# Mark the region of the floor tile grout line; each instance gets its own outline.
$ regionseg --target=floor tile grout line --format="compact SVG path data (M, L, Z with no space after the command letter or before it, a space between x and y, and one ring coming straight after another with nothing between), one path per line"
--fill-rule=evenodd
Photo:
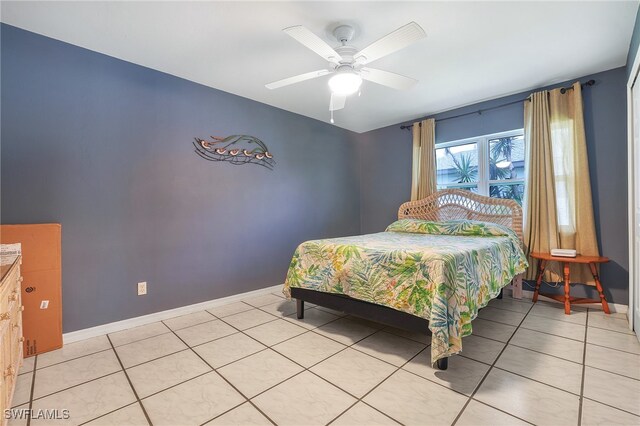
M496 358L487 371L478 383L466 402L452 423L452 426L456 424L468 406L470 402L474 397L482 385L493 369L513 338L528 316L532 309L534 305L532 304L528 311L513 332Z
M144 396L139 399L143 401L161 393L165 391L176 387L203 376L210 373L214 372L213 370L209 370L202 373L200 373L194 376L171 385Z
M351 343L350 345L347 345L339 351L333 354L326 357L312 365L308 367L308 368L301 365L302 369L304 370L292 376L279 383L278 384L278 385L286 381L305 371L305 370L309 371L309 369L320 363L325 361L328 359L349 348L351 348L360 352L366 355L391 365L393 365L384 360L381 359L364 352L360 351L356 348L352 348L356 343L382 331L393 335L399 337L401 337L407 340L418 343L425 344L423 343L415 340L399 335L393 333L392 330L387 330L383 327L384 328L379 328L375 331L359 340L359 341ZM277 350L272 348L275 346L288 340L293 339L302 335L306 334L310 332L313 332L318 335L323 337L328 338L341 344L342 345L344 345L344 343L340 342L322 334L318 333L316 330L325 325L338 320L342 318L350 318L347 316L338 316L338 317L326 323L319 326L317 326L311 329L309 329L305 327L305 331L299 334L283 341L272 344L274 345L268 346L268 345L263 349L259 351L239 359L226 364L223 366L217 368L221 368L228 365L240 360L241 359L248 357L257 353L265 350L269 348L277 352ZM133 341L123 345L117 346L119 347L126 346L126 345L159 336L171 332L175 335L175 331L179 331L187 328L203 324L209 322L217 320L215 319L221 320L229 325L235 329L240 333L241 333L253 339L251 336L249 336L244 332L245 330L240 330L234 327L225 321L220 317L215 316L215 315L210 312L206 311L214 318L210 321L206 321L202 323L194 324L190 326L174 330L167 326L168 325L164 323L164 320L160 321L169 329L169 331L165 333L161 333L157 335L142 339ZM408 361L404 363L402 367L393 366L396 367L396 370L388 376L371 390L361 398L356 397L357 401L346 410L331 421L333 421L350 409L359 401L363 398L374 389L376 388L392 375L397 373L398 370L403 369L403 366L407 364L410 361ZM272 322L278 319L282 319L290 323L295 324L295 321L288 321L283 317L277 317L274 315L268 312L264 311L258 307L246 304L250 308L246 310L248 311L252 309L257 309L270 315L272 315L275 317L274 320L271 320L253 327L249 327L247 330L257 327L264 324ZM504 350L520 327L525 318L527 317L530 312L528 312L523 319L506 343L504 342L499 342L504 344L503 350L500 353L496 359L493 364L494 365L500 357L504 351ZM49 365L46 367L42 367L41 369L50 367L61 364L65 362L71 361L87 356L94 355L94 354L106 351L107 349L95 352L78 357L67 360L57 363ZM35 377L37 368L38 369L36 365L34 365L32 381L31 395L30 402L29 400L30 408L33 401L33 395L35 383ZM227 336L223 336L219 338L214 339L211 341L206 342L195 345L193 347L187 344L183 341L187 346L188 349L193 349L194 348L205 344L210 343L213 341L221 339L229 336L228 334ZM310 371L310 372L318 377L350 395L352 395L351 394L343 389L342 389L329 381L318 375ZM603 346L595 344L595 346L603 347L609 349L613 350L617 350L621 352L636 355L638 355L631 352L624 351L613 348L607 346ZM74 387L79 386L80 385L76 385L53 393L42 397L37 398L36 400L64 391ZM482 383L482 382L486 377L491 369L491 366L483 378L483 380L477 385L475 390L474 395L480 387ZM155 360L178 353L187 349L185 348L186 349L169 354L153 359ZM616 374L623 377L628 378L635 380L634 378L607 371L608 370L602 370L614 374ZM82 384L102 378L115 373L113 373L85 382L82 383ZM465 356L463 356L463 357L474 360L474 361L482 363L486 365L490 365L481 361L475 360L473 358L469 358ZM390 418L392 418L374 407L370 407L372 408L386 416ZM588 343L587 344L586 339L582 342L585 348L585 353L586 351L586 345L592 343ZM137 366L126 367L128 368L132 368L145 363L153 361L154 360L150 360L140 364L135 365ZM116 352L115 347L109 338L109 341L111 345L114 352ZM505 324L498 321L494 321L489 319L483 318L482 319L498 323ZM571 340L575 340L576 339L567 338L563 336L561 336L553 335L562 338ZM418 352L412 359L419 354L426 350L426 348ZM622 410L620 408L611 406L611 407L622 411L626 412L628 411ZM549 334L554 335L550 333L545 333L538 330L531 330L533 331L540 332L545 334ZM299 365L298 363L281 354L283 356L293 362ZM585 325L585 336L588 330L587 325ZM482 336L480 336L480 337L489 339L497 341L497 340L490 338ZM121 363L121 367L124 372L126 370L122 364ZM419 375L417 375L417 376L427 380L429 379L423 377ZM248 400L246 402L251 402L250 398L244 397ZM488 405L488 404L481 402L483 401L478 401L474 399L474 401L475 401ZM238 407L236 406L229 410L227 410L227 412L232 410ZM530 380L534 380L525 376L521 376ZM586 366L587 365L583 363L583 371ZM217 369L210 366L215 372ZM362 401L364 405L365 404L369 406L366 402ZM134 404L135 402L125 406L125 407ZM566 359L563 358L557 357L555 358L557 358L565 360ZM566 361L572 362L576 363L575 362L570 360L566 360ZM124 408L122 407L115 410L113 411L117 411L119 409ZM265 392L272 388L270 388L262 392ZM498 369L503 370L502 368L496 367ZM520 313L521 312L515 311L511 311L514 312ZM619 332L619 334L625 334L627 333L623 333ZM263 343L258 341L260 344L264 345ZM530 350L532 349L526 348L522 348L525 349ZM554 355L546 354L545 355L553 356ZM244 404L244 402L243 403L239 404L238 406ZM257 396L261 394L259 394L251 398L253 398ZM568 391L560 389L563 391L567 392ZM146 398L150 396L152 396L151 395L144 397ZM507 413L512 416L514 415L509 413ZM230 335L236 334L238 333L233 333ZM532 351L537 352L539 351L532 350ZM472 400L473 396L469 398ZM398 420L392 419L396 422ZM325 311L324 311L320 309L320 311L327 312ZM564 322L570 323L566 321L565 321L561 321ZM192 378L188 380L187 381L194 379ZM552 386L550 385L549 385L545 383L545 385ZM314 309L315 307L311 308L309 309ZM577 325L581 325L577 324L573 323L573 324ZM525 329L527 328L525 327L521 327ZM402 370L407 372L409 372L406 370ZM436 381L431 383L436 383L437 385ZM465 406L468 405L468 401ZM636 415L632 413L631 413L629 414ZM539 352L543 354L545 353L541 352ZM593 367L597 369L599 368L595 367ZM208 371L207 373L203 373L205 374L209 373ZM138 402L140 401L138 397ZM608 404L603 404L609 406ZM259 411L262 413L261 409ZM592 327L595 328L599 328L597 327ZM274 385L274 387L277 386L277 385ZM501 308L497 308L495 309L499 309ZM511 324L507 324L505 325L509 325ZM515 345L513 346L517 346L519 345ZM167 389L163 389L163 391L165 390ZM501 411L503 410L497 409ZM458 414L460 415L462 412ZM355 397L354 395L351 396ZM219 417L218 415L216 418ZM178 338L180 338L179 335ZM464 406L463 409L464 411ZM143 410L144 412L144 407ZM145 414L146 416L146 411Z
M353 346L363 340L381 331L383 328L378 328L374 331L366 335L354 342L349 345L347 345L339 351L316 363L307 368L301 364L294 360L281 353L269 346L267 348L279 354L289 361L294 363L301 367L303 370L289 377L266 389L251 397L253 399L263 394L285 382L307 371L320 379L325 381L331 385L351 396L356 398L356 402L349 407L335 418L331 422L330 423L340 416L358 402L362 399L359 398L347 391L314 372L309 369L313 368L316 365L324 361ZM316 329L328 324L339 320L345 318L349 319L349 315L342 317L338 317L319 326L307 331L310 332ZM384 415L388 417L397 422L397 421L374 407L372 407ZM252 336L245 334L252 339L262 344L263 343L259 341ZM303 333L286 340L289 340L299 336L306 333ZM323 337L328 338L327 336L323 336L319 333L315 333ZM379 359L368 354L364 354L374 358ZM283 342L279 342L271 346L274 346ZM391 375L395 373L399 368L397 368ZM374 388L380 385L379 384L374 387ZM272 420L267 417L270 421ZM387 380L385 378L383 381ZM366 404L363 400L362 402ZM422 351L417 352L421 353ZM362 398L364 398L365 394ZM339 343L344 344L340 342Z
M581 365L581 363L577 361L576 361L556 355L544 352L514 343L510 343L510 345L515 347L544 355L545 355L558 359L565 361L571 362L578 365Z
M137 340L118 346L114 346L110 340L111 347L106 349L90 353L80 356L63 361L40 368L40 370L44 370L44 369L62 364L89 356L108 351L113 349L117 354L117 349L131 344L140 342L151 339L168 334L172 333L176 335L175 331L179 331L191 327L191 326L179 329L173 330L164 322L166 320L161 320L157 322L160 322L170 330L168 332L164 332L156 335ZM196 345L191 346L184 342L178 335L178 337L186 346L185 348L148 360L137 364L125 367L123 366L124 369L131 369L148 363L153 362L168 356L174 355L178 353L210 343L230 336L236 334L241 333L246 335L243 330L239 330L230 324L225 321L221 321L236 329L237 331L231 334L219 337L206 342L200 343ZM272 345L273 346L284 342L300 336L309 332L311 332L318 328L337 320L341 318L347 318L348 316L339 317L319 326L315 327L312 329L308 329L304 327L300 327L305 329L305 332L302 333L279 342ZM36 398L36 400L67 390L72 388L98 379L102 378L115 373L111 373L83 382L77 385L74 385L52 393ZM217 317L209 312L209 314L215 317L215 319L211 321L206 321L202 323L191 325L195 326L221 319ZM217 368L221 368L239 360L248 357L258 352L254 353L228 363L223 366ZM276 320L271 320L264 323L256 325L246 329L247 330L275 321ZM315 333L323 337L325 337L344 345L343 343L332 339L319 333ZM261 344L266 348L270 348L271 346L265 345L262 342L258 341ZM245 312L257 308L252 307L246 311L242 311ZM289 323L294 323L290 321L286 321ZM374 334L378 331L384 331L382 330L377 330ZM261 349L259 352L263 351L265 349ZM285 319L283 318L274 318L277 319ZM308 309L314 309L313 307ZM106 337L109 335L103 335ZM403 337L402 335L397 337ZM373 358L380 359L375 357ZM23 374L30 373L28 372ZM323 361L327 359L325 358ZM385 362L387 361L381 360Z
M621 408L612 405L604 402L599 401L591 397L586 397L585 395L584 399L601 404L614 409L634 416L639 418L640 420L640 414L637 414Z
M575 396L579 397L580 393L573 392L559 387L542 381L522 374L517 372L512 371L498 366L494 366L495 369L509 373L529 380L557 390Z
M249 330L258 327L262 325L276 321L280 319L272 315L274 318L256 325L249 327L243 330L239 329L238 327L234 326L230 323L221 319L218 320L225 322L226 324L231 326L235 328L240 331L244 332L244 330ZM267 312L261 311L262 312L268 314Z
M243 303L248 308L241 311L231 313L223 316L217 315L214 313L210 311L216 308L210 308L206 309L207 312L212 315L219 319L226 317L232 316L237 314L245 312L256 308L248 304L241 302L236 302L239 303ZM222 305L217 308L220 308L225 306L227 305Z
M424 345L430 345L430 343L425 343L416 339L409 337L403 336L399 334L394 333L393 328L394 327L388 326L387 326L381 330L387 333L400 337L402 337L411 341L423 344ZM425 334L425 336L431 337L431 333L429 330L429 334Z
M231 364L235 363L235 362L243 360L253 355L255 355L268 349L270 348L265 346L265 347L257 351L247 355L243 356L242 357L232 361L228 362L227 363L220 366L213 368L220 369L226 367Z
M380 329L379 329L370 334L366 336L361 339L362 340L372 335L382 331L389 332L387 331L389 330L385 331L384 328ZM317 364L337 354L338 352L334 354L329 356L321 361L309 367L310 368L311 368ZM310 330L308 328L305 332L300 334L301 335L293 336L292 338L298 337L303 334L305 334L314 330ZM353 343L349 346L347 346L339 351L340 352L354 345L360 341L358 341ZM283 342L279 342L277 343L271 346L274 346ZM270 347L265 347L265 348L260 351L263 351ZM335 321L340 318L336 318L336 319L331 321L329 322ZM380 360L380 359L374 356L373 358ZM330 383L334 386L336 385L328 381L328 383ZM366 354L365 352L365 355L371 356L370 354ZM234 361L232 362L225 365L227 365L232 363L236 361ZM321 377L319 378L321 378L326 381L327 380ZM151 395L144 397L146 398L150 396L152 396ZM285 381L291 378L291 377L287 379L285 379ZM344 391L345 390L338 387L340 389ZM229 337L227 336L224 336L221 338L225 337ZM408 339L406 340L410 340L412 341L414 340ZM402 336L396 336L399 337L404 337ZM380 361L387 362L383 360L382 360ZM319 335L325 337L327 336ZM234 333L232 334L236 334L238 333ZM246 356L250 356L252 355L248 355ZM423 377L421 376L417 375L420 377ZM422 352L423 350L419 351ZM294 362L296 361L291 360ZM304 366L301 367L305 368ZM263 343L261 342L260 342L261 344ZM348 392L347 392L348 394L350 393ZM392 334L394 333L389 333ZM393 366L396 367L398 366ZM167 389L162 389L165 390ZM371 407L374 408L376 407ZM327 322L326 324L328 324ZM316 328L318 328L317 326ZM318 332L317 334L319 334ZM251 337L250 335L249 337ZM504 343L503 341L502 343ZM185 348L184 350L186 350ZM178 352L180 352L179 350ZM258 352L260 352L259 350ZM169 356L168 354L167 356ZM131 368L130 366L129 368ZM221 368L220 366L219 368ZM113 372L112 374L114 374ZM95 378L94 380L96 380ZM186 345L186 342L185 343ZM506 344L505 345L506 347Z
M605 328L601 326L594 325L590 325L589 327L594 328L601 330L611 331L616 333L624 335L628 335L632 336L634 335L632 330L624 331L620 331L615 329L609 328Z
M344 411L338 415L338 417L352 407L359 401L360 401L386 416L397 422L398 421L387 414L361 400L384 381L401 369L406 372L403 368L404 366L419 354L425 351L431 345L426 345L426 347L422 349L415 355L408 360L399 367L375 356L361 351L354 347L359 342L380 332L384 332L404 339L411 342L424 345L424 343L414 341L414 340L399 336L384 330L384 327L377 327L373 332L346 346L339 351L308 367L306 367L294 360L279 352L272 347L289 340L290 340L317 329L330 323L337 321L342 318L349 319L349 316L345 316L336 318L312 329L309 329L304 333L291 337L280 342L275 343L267 348L272 350L281 355L288 360L300 366L303 370L287 378L251 397L251 400L281 384L306 371L316 376L322 380L337 388L356 399L357 401ZM368 392L360 398L356 396L314 372L309 369L313 368L316 365L326 360L349 348L353 349L365 355L386 363L395 368L394 372L389 375ZM245 333L243 329L239 331L241 332L259 343L264 345L264 343ZM315 333L326 338L330 338L319 333ZM441 384L435 382L431 382L441 386ZM426 379L421 376L416 375L422 379ZM333 340L339 343L344 345L344 343ZM452 391L459 393L459 392L446 388ZM235 328L232 324L227 324L229 325ZM232 364L234 361L226 365ZM467 395L461 394L466 397ZM332 420L333 422L337 417Z
M130 370L136 368L140 366L154 362L167 357L189 350L189 346L186 347L178 350L174 352L168 353L164 355L142 362L129 366L123 367L127 370Z
M174 333L183 343L189 347L189 349L220 377L240 395L245 398L245 402L249 403L264 416L273 424L276 425L276 423L253 403L249 397L248 397L242 392L225 377L219 372L197 352L183 340L174 332ZM221 319L219 320L237 330L237 328ZM207 423L220 416L215 416L215 417L204 422L203 424Z
M495 369L507 372L514 375L524 378L528 380L542 384L546 386L551 387L563 392L571 394L575 396L579 396L579 394L575 393L541 381L500 367L494 366ZM419 374L409 370L404 370L404 367L403 370L409 373L427 380L431 382L461 395L467 398L470 398L470 394L465 394L465 393L448 387L427 377L423 376ZM453 356L460 356L466 359L480 363L487 366L491 366L491 364L476 360L467 356L463 356L459 354ZM480 386L480 382L476 385L476 386ZM510 415L516 417L512 414Z
M128 404L110 411L101 415L86 421L79 424L79 426L82 426L101 418L105 417L116 412L117 411L130 407L134 405L138 405L138 401L134 401L134 402Z
M477 334L470 334L473 336L478 337L500 343L505 344L505 341L502 341L494 338L481 335ZM515 331L514 332L515 334Z
M477 316L474 320L477 319L486 320L484 321L489 321L503 325L506 325L512 327L517 327L517 325L512 324L487 318ZM484 309L486 308L481 308Z
M37 368L38 355L37 354L35 355L32 380L28 405L29 411L29 415L27 419L27 423L26 426L30 426L31 420L31 412L33 405L33 399L35 387Z
M404 424L388 414L367 403L364 399L392 376L402 369L403 367L425 351L431 346L429 344L427 347L420 350L414 355L412 356L399 366L394 365L395 369L381 381L363 395L360 397L356 397L356 402L355 402L345 410L340 413L329 422L326 424L328 425L332 423L352 408L359 402L361 402L400 424ZM363 340L382 330L377 331L353 343L350 347ZM339 389L344 390L335 384L328 382ZM368 354L365 354L377 359L378 358ZM354 397L356 396L346 392Z
M172 319L174 318L163 319L165 320L160 320L160 322L162 322L173 331L179 331L209 323L216 321L218 318L208 312L207 313L213 317L209 320L207 320L193 324L186 326L182 326L179 328L174 328L165 322Z
M281 352L275 347L294 339L302 336L306 334L312 333L312 330L308 330L307 332L292 337L281 342L279 342L271 346L267 346L267 349L271 349L289 360L291 360L287 355ZM345 347L340 348L338 351L331 354L307 367L304 366L298 362L295 362L304 368L309 369L323 362L350 347L341 343L340 344ZM321 337L325 337L317 333L313 333L313 334ZM334 341L332 342L338 343Z
M110 412L94 418L88 420L88 422L104 416L120 409L124 408L137 402L141 403L141 399L146 399L157 394L177 386L185 383L198 377L202 376L211 372L210 370L206 372L198 375L188 379L181 382L162 389L158 391L151 394L147 395L140 399L134 389L134 394L136 395L137 401L118 408ZM50 394L45 395L35 399L38 400L62 392L63 392L81 385L95 381L111 375L114 375L120 372L120 371L116 371L105 375L101 376L81 383L73 386L59 390ZM365 339L383 330L378 328L377 330L370 334L369 334L354 342L350 345L343 348L339 351L331 355L316 363L309 367L310 368L320 363L342 351L347 349ZM282 354L281 355L286 358L290 361L295 363L299 365L303 368L303 370L291 376L261 392L252 397L252 399L280 384L294 377L308 369L303 366L295 361L289 358ZM120 364L123 372L128 369L137 367L137 366L151 362L168 356L174 355L181 352L192 349L187 343L183 341L187 348L152 360L133 366L125 368L121 362ZM257 353L264 351L268 349L271 349L277 352L276 350L269 346L264 345L264 344L251 336L247 335L241 331L239 329L237 333L233 333L230 335L241 333L265 346L264 348L259 351L241 358L241 359L246 358ZM330 382L322 377L311 371L308 371L312 374L327 382L336 387L342 391L356 398L355 395L350 394L349 392ZM392 366L398 368L396 366L369 354L367 354L358 350L360 352L366 355L378 360L386 363ZM246 401L233 407L231 410L238 407L240 405L244 404L244 402L251 402L250 399L243 394L237 389L235 389L248 399ZM314 330L305 329L306 331L287 340L289 340L312 331ZM219 374L214 367L210 365L196 353L212 370ZM339 319L345 317L339 317L322 325L328 324ZM226 364L224 365L226 366L240 360L239 359ZM133 387L132 382L129 380L129 384ZM283 342L278 342L272 346L274 346ZM235 388L231 383L228 384ZM271 421L266 414L264 415ZM116 352L114 347L111 348ZM214 417L216 418L223 414L219 414L221 415ZM229 335L220 338L228 337ZM126 379L129 379L128 374ZM356 351L358 349L352 348ZM261 413L263 411L258 409ZM383 414L389 417L389 416L381 412ZM206 422L212 421L211 419ZM252 402L251 405L255 405ZM166 332L162 334L167 334ZM181 337L177 336L179 339ZM401 335L397 337L402 337ZM141 340L146 340L145 338ZM221 366L217 368L222 368ZM229 382L226 379L224 380ZM232 327L232 325L228 324ZM375 409L378 411L380 410ZM267 321L270 322L272 321ZM327 336L322 336L325 337ZM218 340L220 339L215 339ZM126 345L121 345L124 346ZM99 351L102 352L104 351ZM371 407L374 408L376 407ZM143 410L144 412L144 407Z
M37 368L40 370L44 370L51 367L57 366L64 363L81 359L82 358L100 353L108 351L112 349L111 347L103 349L93 352L89 353L75 357L67 359L62 361L47 365Z
M301 333L295 336L290 337L282 341L275 343L271 346L267 345L251 336L247 334L242 330L238 330L244 334L256 341L270 348L277 345L293 339L309 332L314 332L319 335L327 338L333 341L344 345L344 343L338 341L331 338L327 336L323 336L323 335L314 331L317 329L331 323L347 317L338 317L327 322L319 326L314 327L310 329L305 327L299 326L305 329L306 331L305 333ZM229 325L233 327L230 323ZM289 322L291 321L286 321Z
M114 348L121 348L128 345L148 340L171 333L171 331L139 340L138 340L122 345L108 348L65 360L39 368L39 370L42 370L63 364L67 362L73 361L93 355L111 350ZM174 355L179 352L186 350L191 346L187 346L187 347L143 362L133 365L124 367L128 369L152 362L170 355ZM237 333L234 333L216 338L193 346L194 347L201 346ZM184 330L184 328L176 330L177 331ZM195 325L205 324L204 323L200 323ZM163 322L164 320L158 321Z
M588 329L589 315L589 310L587 310L586 323L584 337L583 356L582 363L581 382L579 400L578 419L577 426L581 426L582 422L583 404L583 400L585 380L586 362L587 340Z
M195 345L189 346L186 342L184 343L188 345L188 347L198 348L197 347L203 346L222 339L232 336L236 334L240 333L240 331L233 332L233 333L214 338L214 339L201 343L199 343Z
M565 319L559 319L544 315L539 315L535 313L530 313L532 314L527 313L527 316L531 315L532 316L538 318L544 318L557 323L566 324L571 324L582 327L586 327L586 325L585 324L581 324L574 321L568 321ZM585 312L579 311L581 312L574 312L568 316L583 313L587 314L585 310ZM563 312L562 310L558 309L558 313ZM537 306L534 303L533 307Z
M606 346L595 343L589 342L585 342L588 344L616 351L628 354L637 355L635 356L640 356L640 353L636 353L620 349L609 346ZM630 336L634 336L632 335L627 335Z
M163 332L139 339L134 340L123 344L117 345L116 345L112 343L112 347L116 348L125 346L154 338L155 338L162 335L168 334L172 331L170 329L167 331L163 331ZM118 332L114 333L108 333L103 336L107 336L111 337L113 334L120 333ZM166 325L161 321L156 321L158 322L151 323L149 324L162 323L166 328ZM132 329L128 329L126 330L121 330L124 331L130 330ZM136 328L138 327L133 327Z
M244 334L249 337L263 345L271 349L271 347L295 338L319 328L318 326L310 329L305 327L297 326L301 328L305 330L305 331L301 333L278 342L271 345L267 345L250 335L244 332L246 331L274 321L270 321L251 327L245 330L241 330L228 323L227 324L237 329L240 333ZM341 318L336 318L320 326L322 326L338 320ZM287 321L282 318L277 318L283 320L291 324L291 321Z
M272 347L275 346L300 336L312 331L314 330L307 329L306 333L302 333L271 345L266 345L254 337L245 333L243 331L239 331L246 336L259 343L267 347L265 348L270 349L290 361L294 363L303 368L303 371L308 369L344 350L351 346L346 346L346 347L324 359L314 364L308 368L304 366L296 361L283 354L282 354ZM325 325L338 320L339 317L324 324ZM252 397L253 398L265 392L266 390ZM289 378L291 378L301 373L297 373ZM278 383L279 384L287 380L286 379ZM371 335L370 334L363 338L363 339ZM226 365L234 363L234 361ZM273 387L278 386L274 385ZM271 389L271 387L268 389L267 390Z
M85 384L93 382L119 373L122 370L116 370L98 377L93 378L77 384L72 385L67 387L45 395L43 395L33 399L33 401L38 401L56 394L67 391Z
M530 424L536 426L535 424L509 412L482 401L471 397L471 401L481 404L508 415L508 416L513 417L525 423Z
M531 316L537 318L542 318L568 324L572 324L578 326L586 326L586 321L585 323L574 321L572 321L568 319L561 319L548 316L540 314L536 314L532 313ZM586 312L579 311L581 312L573 312L569 315L567 316L573 316L573 318L576 318L576 315L579 314L585 313L586 314ZM585 322L586 320L586 315L585 316Z
M604 368L585 364L585 368L589 368L601 371L615 375L624 378L636 381L640 381L640 378L636 378L612 371L610 371Z
M349 315L341 317L309 330L316 334L329 339L333 341L344 345L344 343L338 340L331 337L318 332L317 330L324 326L328 324L336 321L340 319L350 319ZM384 324L383 327L377 329L372 333L367 336L368 337L378 332L383 331L387 333L407 340L413 342L428 346L431 344L427 344L402 336L390 333L384 329ZM346 346L350 347L358 343L361 339L359 341ZM374 358L381 360L388 363L388 361L383 360L374 356ZM365 352L360 351L356 348L353 349L363 353ZM359 318L357 317L350 317L353 318Z
M405 372L409 372L406 370L404 370L404 367L416 358L427 351L427 349L431 348L431 344L429 344L413 356L406 360L403 364L399 366L395 366L396 370L394 371L379 383L362 396L359 400L363 403L385 415L398 423L404 424L370 404L363 399L370 394L383 383L392 376L401 370ZM420 376L422 379L426 379ZM408 373L415 374L410 372ZM427 355L430 356L430 354Z
M117 359L122 371L123 372L136 399L141 408L146 419L149 425L153 426L153 424L148 413L147 413L146 409L142 403L136 390L134 387L132 382L116 350L110 337L107 334L107 338Z
M404 370L403 371L412 375L428 381L443 388L453 392L462 396L469 399L469 395L455 389L450 388L443 384L439 382L434 381L431 379L414 372L409 370L404 369L404 365L400 369ZM425 348L422 352L426 351L427 348ZM458 354L454 355L452 356L458 356ZM471 358L466 358L469 359Z
M523 329L531 331L534 331L548 335L559 337L579 342L583 343L582 342L582 341L577 339L564 336L536 329L529 328L525 326L522 326L522 330ZM520 327L521 326L517 327L520 328ZM541 318L543 317L538 317ZM571 323L566 323L569 324Z
M254 407L255 409L255 405L251 404L249 400L246 400L236 405L235 405L221 413L212 418L207 420L203 423L199 424L199 426L203 426L209 424L213 421L219 418L244 405L244 404L248 404ZM278 426L277 424L272 421L272 420L265 416L274 426ZM264 415L259 409L258 412Z

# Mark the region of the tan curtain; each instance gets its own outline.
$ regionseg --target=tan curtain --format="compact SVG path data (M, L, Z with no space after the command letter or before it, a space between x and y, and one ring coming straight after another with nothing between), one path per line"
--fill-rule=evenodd
M599 256L593 213L592 199L583 115L583 106L580 82L575 82L572 89L563 94L557 89L551 91L549 97L552 144L553 148L559 237L561 248L572 248L582 255ZM571 274L572 281L585 283L593 281L590 271L586 265L572 265Z
M428 119L413 124L413 155L412 176L411 199L412 201L424 198L436 191L436 173L435 150L435 119Z
M582 255L599 255L595 230L584 126L581 86L579 81L563 94L560 89L533 93L530 102L525 102L525 136L529 152L528 179L526 191L525 244L529 252L547 252L554 248L572 248ZM571 276L572 282L592 283L593 279L586 265L572 265ZM544 279L550 281L562 281L561 275L550 272ZM530 268L526 278L535 278L536 268ZM529 262L533 267L537 263Z
M547 90L531 94L530 102L525 102L525 129L525 146L528 151L527 180L525 199L525 215L524 238L527 254L534 252L548 252L552 249L559 247L559 237L557 225L555 181L551 139L551 131L548 95ZM530 267L527 273L526 279L535 279L537 264L533 259L529 258ZM547 279L552 279L548 275Z

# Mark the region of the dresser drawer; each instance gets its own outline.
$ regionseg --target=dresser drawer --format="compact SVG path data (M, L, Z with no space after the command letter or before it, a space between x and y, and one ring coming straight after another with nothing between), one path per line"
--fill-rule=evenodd
M0 290L0 322L8 320L11 315L11 307L16 302L21 306L21 284L22 278L20 275L20 268L14 268L2 282L3 284Z
M0 365L0 378L1 382L0 387L2 402L6 408L10 408L9 404L12 398L12 394L15 378L17 373L12 365L12 341L11 343L12 334L9 326L6 325L2 327L3 331L2 335L0 337L0 350L2 353L2 365Z
M22 312L21 287L20 258L18 257L7 272L0 282L0 415L4 415L4 409L10 408L18 372L22 362ZM4 418L1 418L0 424L4 424Z
M15 308L12 312L12 317L10 321L10 329L12 349L12 361L18 360L18 355L22 346L23 337L22 328L22 310L25 308L17 303L16 302Z
M8 311L11 300L15 294L16 286L20 291L20 283L18 280L19 268L13 268L5 278L2 282L2 287L0 287L0 315Z

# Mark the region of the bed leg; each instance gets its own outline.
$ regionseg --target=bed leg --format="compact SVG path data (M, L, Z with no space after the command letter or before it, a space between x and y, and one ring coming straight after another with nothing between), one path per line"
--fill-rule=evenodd
M499 295L498 294L497 299L503 299L503 289L501 289Z
M297 315L297 319L303 319L304 317L304 300L300 299L296 299Z
M448 357L447 357L439 359L436 363L437 367L440 370L447 370L448 368Z

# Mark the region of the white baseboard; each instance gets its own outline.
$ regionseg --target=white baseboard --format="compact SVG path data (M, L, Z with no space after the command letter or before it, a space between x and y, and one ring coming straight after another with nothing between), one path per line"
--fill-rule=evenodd
M268 294L281 289L283 284L277 285L243 293L221 298L141 316L84 329L63 334L63 343L67 344L82 340L107 334L167 319L200 311L235 302L248 298ZM613 303L609 303L610 311L620 313L627 313L628 309L627 305ZM522 290L522 298L531 300L533 297L533 291L527 290ZM601 304L584 304L580 306L592 308L601 308ZM558 303L556 300L540 296L543 300ZM506 293L510 292L510 288L506 288Z
M611 312L620 313L628 313L628 306L623 304L612 303L608 303ZM522 290L522 299L526 299L530 300L534 298L533 297L534 291L528 290ZM576 306L592 308L601 310L601 303L595 303L593 304L581 304ZM559 301L540 295L538 300L542 300L546 302L561 303Z
M190 305L123 320L67 333L63 333L63 343L66 344L123 330L171 318L196 312L230 303L236 302L248 298L268 294L281 289L283 284L277 285L243 293Z

